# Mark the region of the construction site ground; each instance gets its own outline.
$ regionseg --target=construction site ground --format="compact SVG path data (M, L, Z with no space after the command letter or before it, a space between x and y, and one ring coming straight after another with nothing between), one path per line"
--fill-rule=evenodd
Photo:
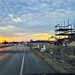
M48 44L47 46L46 44L46 50L42 52L39 52L41 51L36 48L34 48L32 47L33 52L39 57L40 57L41 60L45 62L43 63L45 63L50 67L52 67L55 72L58 73L75 73L75 66L74 68L75 64L75 52L74 48L75 50L74 46L66 46L68 47L64 46L56 46Z

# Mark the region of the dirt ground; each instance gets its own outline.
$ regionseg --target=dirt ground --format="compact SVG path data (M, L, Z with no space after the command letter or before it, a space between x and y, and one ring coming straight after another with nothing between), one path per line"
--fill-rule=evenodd
M57 59L58 61L63 60L63 61L68 63L74 66L75 66L75 46L73 46L74 44L72 46L72 42L70 46L70 44L67 46L59 46L49 45L51 44L46 45L46 48L45 53L46 53Z
M50 54L45 51L44 52L40 52L37 48L32 48L33 52L40 57L43 62L44 60L44 64L45 62L47 66L51 68L56 72L54 73L75 73L75 68L74 68L71 66L67 64L58 62L58 60L53 59L56 58L52 56L51 58Z

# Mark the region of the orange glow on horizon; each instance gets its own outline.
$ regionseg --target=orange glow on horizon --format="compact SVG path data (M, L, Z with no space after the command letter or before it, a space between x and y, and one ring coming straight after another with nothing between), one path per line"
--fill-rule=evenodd
M51 34L45 33L40 33L38 34L33 34L34 37L39 40L56 40L53 38L50 37L55 35Z
M13 42L20 42L24 40L26 38L18 37L8 37L2 36L4 37L0 36L0 43L5 42L3 41L11 42L15 41Z
M10 39L6 37L1 37L0 35L0 43L4 42L6 40L8 43L10 40Z
M30 41L30 39L37 40L54 40L56 39L50 37L55 35L53 34L43 33L39 33L37 34L32 34L31 37L25 37L27 38L23 37L12 37L0 36L0 43L5 42L3 41L12 42L14 41L15 42L27 41ZM63 35L62 38L64 38ZM58 37L57 36L57 38L58 38Z

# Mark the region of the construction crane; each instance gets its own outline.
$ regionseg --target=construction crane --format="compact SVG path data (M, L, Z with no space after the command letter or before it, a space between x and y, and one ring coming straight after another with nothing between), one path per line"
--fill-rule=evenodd
M48 39L48 40L54 38L55 40L53 44L56 45L62 45L63 44L62 40L57 38L58 37L52 36L49 38Z

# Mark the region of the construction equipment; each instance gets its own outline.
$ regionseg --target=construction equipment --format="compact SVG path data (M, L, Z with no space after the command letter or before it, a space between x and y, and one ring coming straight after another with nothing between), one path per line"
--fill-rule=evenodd
M62 40L57 38L58 37L52 36L51 35L51 39L54 38L55 39L54 44L55 45L63 45L63 41Z

